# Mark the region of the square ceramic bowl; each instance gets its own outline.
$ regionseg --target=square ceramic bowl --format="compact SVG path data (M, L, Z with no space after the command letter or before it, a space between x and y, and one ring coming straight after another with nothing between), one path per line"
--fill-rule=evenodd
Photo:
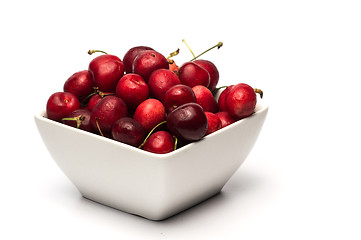
M84 197L99 203L136 215L153 220L163 220L217 194L245 160L254 145L262 127L268 111L268 106L263 102L259 100L254 114L205 137L201 140L187 145L175 151L165 154L155 154L103 137L84 131L47 119L45 110L35 116L35 121L43 141L52 157L60 168Z

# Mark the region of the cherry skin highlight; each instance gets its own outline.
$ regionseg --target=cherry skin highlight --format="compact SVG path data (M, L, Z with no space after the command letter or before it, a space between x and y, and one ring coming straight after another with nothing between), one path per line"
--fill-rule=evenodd
M119 119L113 124L111 132L112 136L113 139L126 144L136 147L140 145L143 141L145 137L145 131L141 124L134 119L129 117L125 117Z
M91 75L88 70L84 70L75 73L66 80L63 87L64 92L69 92L75 94L79 99L81 101L93 92L93 84Z
M126 74L127 73L132 73L132 66L135 58L142 52L146 50L153 50L152 48L145 46L137 46L132 48L127 51L123 58L123 61Z
M147 140L143 148L146 151L159 154L163 154L168 153L173 151L174 149L175 142L173 137L169 132L165 131L158 131L154 133L153 133Z
M115 55L105 54L106 55L101 55L95 58L90 62L89 67L89 71L92 77L93 85L101 91L106 92L114 92L117 84L119 80L124 74L124 65L122 61Z
M47 102L46 109L47 117L52 120L57 121L61 121L61 119L65 117L72 112L80 108L80 102L77 96L72 93L66 92L57 92L52 94L49 98Z

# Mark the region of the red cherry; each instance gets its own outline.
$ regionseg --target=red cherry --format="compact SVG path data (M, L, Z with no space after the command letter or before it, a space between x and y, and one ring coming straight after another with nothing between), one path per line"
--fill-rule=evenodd
M146 132L148 132L154 127L161 122L165 120L166 116L165 111L165 109L163 105L159 100L155 99L148 99L139 104L135 111L134 115L134 119L140 123L142 125Z
M132 67L134 60L138 55L140 53L143 51L148 50L153 50L152 48L145 46L138 46L132 48L127 51L123 58L123 61L126 74L127 73L131 73L132 71Z
M197 101L196 97L192 89L192 88L182 84L177 84L179 85L175 85L168 89L164 96L164 105L167 113L169 113L178 107L186 103L190 103L191 102L196 103Z
M114 123L119 119L127 116L127 107L124 101L116 96L112 95L111 96L107 96L101 99L95 106L92 112L91 117L91 121L92 127L98 131L102 134L108 134L111 130Z
M193 62L185 62L179 69L179 78L182 84L192 87L199 85L204 85L202 86L208 87L210 82L210 76L207 70Z
M206 133L208 124L206 116L202 108L199 104L195 103L187 103L180 106L168 114L166 122L168 127L169 131L177 137L189 141L196 141L201 139Z
M89 111L92 111L97 103L103 98L106 96L110 95L114 95L114 93L107 92L105 93L97 91L93 96L91 96L88 102L87 107Z
M156 51L152 50L145 50L138 54L133 63L132 69L132 73L133 72L142 76L145 81L148 82L149 77L153 71L157 70L158 69L169 69L169 65L167 60L163 55Z
M219 109L218 110L218 105L211 91L206 87L201 85L197 85L192 88L197 100L197 102L204 110L204 111L216 113Z
M237 121L233 118L232 118L228 112L219 112L215 114L219 117L219 118L221 122L221 128L223 128L229 125L234 123L235 122Z
M243 118L244 118L252 114L254 111L257 101L256 93L252 87L246 84L242 83L236 85L229 90L226 97L225 102L226 108L229 113L233 118L237 120Z
M101 55L95 58L90 62L89 67L89 71L92 76L93 84L96 87L98 87L100 91L107 92L114 92L117 84L119 80L124 74L124 65L122 61L116 56L108 54L104 54L106 55Z
M66 92L56 92L50 96L47 102L46 108L47 116L50 119L56 121L61 121L61 119L65 117L72 112L80 108L80 102L77 96L72 93Z
M218 102L219 110L222 111L227 111L225 101L227 95L229 90L235 85L231 85L227 87L221 92L220 96L219 94Z
M78 109L72 112L68 115L63 118L62 117L62 122L67 125L76 128L86 131L91 132L93 132L93 129L90 122L91 112L87 109Z
M150 76L148 82L150 93L151 96L161 101L162 103L164 100L164 96L168 89L175 85L180 84L180 81L177 75L173 72L167 69L158 69L153 72Z
M63 87L64 92L70 92L74 94L78 97L80 101L82 100L93 92L93 85L92 78L88 70L83 70L85 71L80 71L75 73L66 80Z
M174 149L175 142L173 137L169 132L165 131L158 131L154 133L153 133L147 140L143 148L146 151L159 154L163 154L168 153L173 151Z
M222 128L222 123L219 117L215 114L211 112L205 112L207 119L208 125L206 135L208 135Z
M126 144L137 147L141 144L145 137L145 131L141 124L134 119L127 117L126 117L118 119L113 125L111 131L113 139Z
M129 73L130 74L125 74L119 81L116 88L116 95L123 100L124 100L128 107L132 110L133 110L142 102L148 98L149 94L149 87L141 76L137 74Z
M211 62L207 60L196 59L198 60L194 60L193 62L207 70L210 76L210 82L208 88L212 91L215 89L219 81L219 72L216 66Z

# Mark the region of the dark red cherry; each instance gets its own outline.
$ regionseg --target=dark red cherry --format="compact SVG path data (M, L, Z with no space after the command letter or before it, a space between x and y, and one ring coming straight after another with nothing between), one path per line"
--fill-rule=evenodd
M179 69L179 73L178 71L179 78L182 84L192 87L199 85L204 85L202 86L208 87L210 83L210 76L207 70L193 62L185 62Z
M93 129L91 125L90 120L91 112L87 109L78 109L72 112L68 115L66 117L62 118L62 122L67 125L76 128L90 132L93 132Z
M206 116L202 108L199 104L195 103L187 103L180 106L168 114L166 122L168 127L169 131L177 137L190 141L196 141L202 138L206 133L208 124Z
M216 66L211 62L207 60L199 59L195 60L193 62L207 70L210 76L210 82L208 88L212 91L215 89L219 81L219 72Z
M76 95L79 99L81 101L93 92L93 84L91 75L88 70L83 70L85 71L80 71L75 73L66 80L63 87L64 92L70 92Z
M111 96L107 96L101 99L95 106L92 112L91 117L91 124L93 128L102 134L110 133L112 127L115 122L119 119L127 116L127 107L124 101L116 96L112 95Z
M164 102L164 96L168 89L175 85L180 84L180 81L178 77L175 73L170 70L166 69L158 69L153 72L150 76L148 82L150 93L151 96L161 101L162 102Z
M171 152L174 150L175 141L173 137L169 132L165 131L158 131L154 133L147 139L147 140L143 148L146 151L159 154L163 154Z
M126 74L127 73L131 73L132 71L132 67L134 60L138 55L140 53L143 51L148 50L153 50L152 48L145 46L137 46L132 48L127 51L123 58L123 61Z
M141 124L134 119L129 117L125 117L119 119L113 124L111 132L112 133L112 137L113 139L118 141L132 146L137 147L142 143L145 137L145 131Z
M182 84L177 84L179 85L175 85L168 89L164 96L164 100L163 100L166 111L168 113L172 111L178 107L186 103L190 103L191 102L196 103L197 101L196 97L192 89L192 88Z
M117 84L119 80L124 74L124 65L122 61L115 55L105 54L106 55L101 55L95 58L90 62L89 67L89 71L92 76L93 84L96 88L97 86L100 91L107 92L114 92Z
M87 107L89 111L92 111L97 103L103 98L106 96L112 95L116 95L113 93L108 92L104 93L100 91L98 91L93 95L91 96L88 102Z
M132 69L132 73L133 72L142 76L145 81L148 82L149 77L153 71L157 70L158 69L169 69L169 65L167 60L163 55L156 51L152 50L145 50L138 54L133 63Z
M72 93L66 92L56 92L50 96L47 102L46 109L47 117L52 120L57 121L61 121L61 119L65 117L72 112L80 108L80 102L77 96Z

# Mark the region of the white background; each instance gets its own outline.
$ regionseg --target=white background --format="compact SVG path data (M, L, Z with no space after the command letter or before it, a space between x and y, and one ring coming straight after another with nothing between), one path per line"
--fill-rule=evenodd
M0 48L1 109L0 126L1 145L0 180L0 239L258 239L361 239L361 177L360 132L361 28L361 9L359 1L308 0L298 1L185 1L30 1L21 0L0 2ZM182 42L184 37L195 52L199 53L220 41L225 44L222 48L208 53L203 57L216 63L221 75L220 86L244 82L264 91L264 98L270 106L269 114L256 145L246 161L217 196L166 221L154 222L105 207L82 198L51 158L42 142L32 116L44 108L48 97L54 92L61 91L65 80L74 72L86 69L93 56L86 55L89 49L100 49L122 57L130 47L147 44L165 55L180 47L181 54L173 59L179 64L190 59L191 55Z

